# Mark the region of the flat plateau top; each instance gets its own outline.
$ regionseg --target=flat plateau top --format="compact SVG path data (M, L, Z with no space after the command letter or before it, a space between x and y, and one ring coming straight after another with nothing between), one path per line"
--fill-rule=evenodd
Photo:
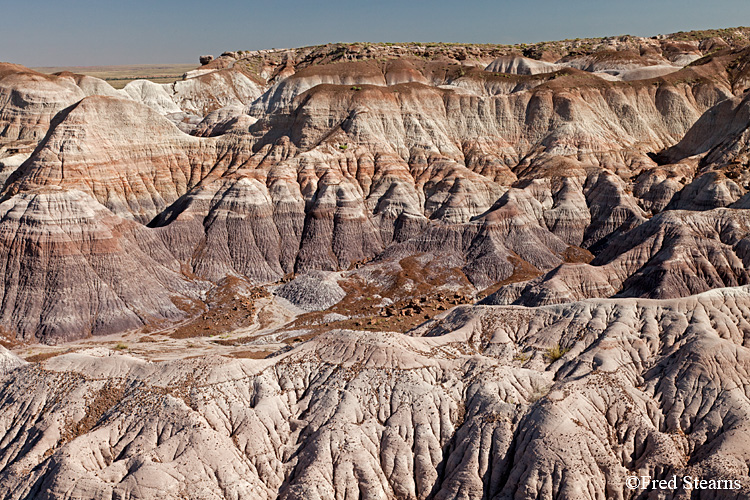
M92 76L105 80L115 88L123 88L128 82L138 79L146 79L158 83L168 83L180 78L186 72L194 69L199 65L195 63L182 63L180 64L142 64L99 66L40 67L32 68L37 71L49 74L67 71L74 73Z

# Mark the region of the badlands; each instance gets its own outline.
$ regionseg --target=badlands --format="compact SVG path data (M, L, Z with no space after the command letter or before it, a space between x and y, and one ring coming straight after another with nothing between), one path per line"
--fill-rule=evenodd
M456 500L750 499L750 211L750 50L750 27L641 37L625 36L519 45L397 44L332 44L294 49L226 52L167 84L136 79L118 90L99 78L67 72L44 74L9 62L0 67L0 499ZM675 488L630 488L632 476L679 480ZM724 489L688 489L681 477L723 481Z

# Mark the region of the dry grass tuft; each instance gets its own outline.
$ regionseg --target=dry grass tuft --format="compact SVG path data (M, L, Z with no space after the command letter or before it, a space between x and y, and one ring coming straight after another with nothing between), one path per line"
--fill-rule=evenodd
M557 345L545 351L544 357L551 363L563 357L571 348L562 348L559 343Z

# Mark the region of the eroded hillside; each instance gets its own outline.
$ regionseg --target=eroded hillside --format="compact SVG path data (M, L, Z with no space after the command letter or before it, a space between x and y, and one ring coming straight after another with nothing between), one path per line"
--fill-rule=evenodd
M750 152L750 29L740 28L642 38L628 36L511 46L436 44L338 44L285 50L228 52L169 84L135 80L117 91L98 78L68 73L45 75L11 63L0 63L0 324L7 349L0 357L0 493L3 498L464 499L647 498L624 484L628 474L740 478L742 489L701 494L700 498L743 498L750 494L746 416L750 283ZM664 498L692 498L681 489Z

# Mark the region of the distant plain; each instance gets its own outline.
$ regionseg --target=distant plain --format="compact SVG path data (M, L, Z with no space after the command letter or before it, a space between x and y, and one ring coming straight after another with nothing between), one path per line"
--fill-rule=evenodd
M96 77L104 80L117 89L122 89L128 82L138 79L145 79L157 83L170 83L181 78L185 72L195 69L200 64L196 63L185 63L181 64L144 64L104 66L37 67L33 69L40 72L50 74L66 71Z

